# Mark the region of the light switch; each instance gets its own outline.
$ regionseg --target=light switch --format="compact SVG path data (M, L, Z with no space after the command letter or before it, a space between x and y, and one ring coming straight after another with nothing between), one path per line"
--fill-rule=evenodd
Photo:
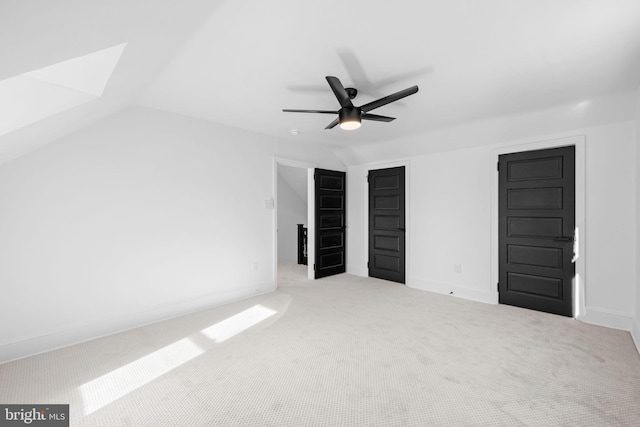
M270 210L270 209L274 209L275 205L274 199L272 198L270 198L265 200L265 209Z

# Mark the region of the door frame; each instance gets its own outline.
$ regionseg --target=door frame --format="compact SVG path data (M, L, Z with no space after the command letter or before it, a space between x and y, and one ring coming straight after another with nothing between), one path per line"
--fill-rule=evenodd
M277 270L278 264L278 202L277 204L278 197L277 193L278 185L278 165L295 167L307 170L307 252L308 260L315 260L315 236L313 224L315 224L315 189L313 175L317 164L284 158L274 157L273 162L273 191L274 197L273 232L273 279L276 290L278 287L278 274ZM313 269L313 262L307 262L307 277L312 280L315 280L315 273Z
M575 264L576 269L574 281L574 318L582 320L585 316L586 296L586 181L586 135L576 135L567 137L531 142L524 142L520 144L513 144L497 147L492 150L490 170L492 175L491 183L492 187L491 192L491 292L493 301L498 305L499 297L497 286L499 279L499 211L498 207L499 199L499 179L497 169L497 165L500 155L514 153L539 150L569 146L575 146L575 220L578 254Z
M363 211L362 221L363 227L363 244L362 248L364 256L363 259L364 264L363 267L364 277L369 277L368 267L367 266L369 246L369 211L368 207L369 201L369 185L367 178L370 170L386 169L403 166L405 167L405 264L405 286L411 287L411 268L410 252L411 244L411 212L410 208L411 194L411 171L409 158L397 161L389 162L371 163L363 165L362 190L363 197L361 201L362 205L366 207Z

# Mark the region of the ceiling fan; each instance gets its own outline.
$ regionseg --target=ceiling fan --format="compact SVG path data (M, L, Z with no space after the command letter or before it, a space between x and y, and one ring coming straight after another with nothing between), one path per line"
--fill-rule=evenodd
M381 115L371 114L368 112L370 111L418 92L418 86L414 86L381 98L358 107L353 105L352 100L357 96L357 90L353 88L344 88L342 84L338 78L333 76L326 76L327 81L340 104L341 108L337 111L323 110L283 109L283 112L314 113L329 114L338 114L338 118L331 122L325 129L331 129L339 124L342 129L349 130L353 130L361 127L361 120L366 120L388 122L395 120L395 118Z

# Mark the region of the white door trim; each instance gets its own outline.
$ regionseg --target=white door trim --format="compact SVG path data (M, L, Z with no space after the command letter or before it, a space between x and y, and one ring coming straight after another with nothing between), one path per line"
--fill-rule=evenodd
M298 168L307 169L307 206L307 221L308 225L307 236L307 253L308 257L307 270L308 278L314 280L315 276L313 269L313 264L312 260L315 259L314 243L315 241L312 224L314 224L315 218L314 202L315 198L315 189L313 181L313 177L314 169L318 166L312 163L278 157L274 157L273 164L273 186L274 202L273 229L273 278L277 290L278 245L278 236L277 232L278 226L278 204L277 189L278 165L289 166Z

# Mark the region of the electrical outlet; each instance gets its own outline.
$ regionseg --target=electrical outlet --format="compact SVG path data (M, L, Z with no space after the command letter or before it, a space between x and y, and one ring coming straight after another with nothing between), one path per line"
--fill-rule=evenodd
M453 268L455 273L462 273L462 268L461 264L454 264Z

